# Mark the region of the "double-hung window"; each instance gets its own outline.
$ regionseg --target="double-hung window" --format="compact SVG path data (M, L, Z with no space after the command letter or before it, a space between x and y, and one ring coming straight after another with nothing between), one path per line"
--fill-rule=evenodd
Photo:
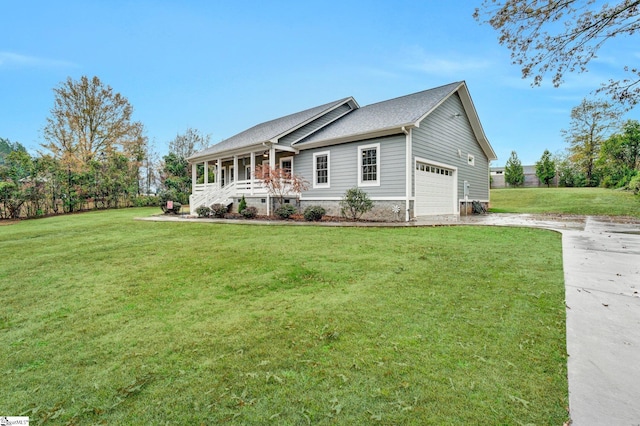
M330 187L329 170L330 163L329 162L329 151L314 153L313 158L313 188L326 188Z
M358 186L380 186L380 143L358 147L358 160L359 164L358 169Z

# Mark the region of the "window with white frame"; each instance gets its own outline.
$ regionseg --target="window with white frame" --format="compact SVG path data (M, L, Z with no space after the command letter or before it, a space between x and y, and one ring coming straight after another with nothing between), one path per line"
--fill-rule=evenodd
M293 157L284 157L280 159L280 169L281 169L289 175L293 175Z
M358 172L358 182L359 186L380 186L380 143L368 145L358 147L358 159L359 163Z
M330 187L329 172L330 162L329 151L314 153L313 158L313 188L326 188Z

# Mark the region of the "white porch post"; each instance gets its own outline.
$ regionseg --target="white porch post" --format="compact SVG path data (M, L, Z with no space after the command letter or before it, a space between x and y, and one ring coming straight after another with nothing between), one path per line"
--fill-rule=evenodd
M251 170L250 179L251 195L254 195L254 184L255 184L254 180L255 176L255 152L251 152L250 159L250 164Z
M196 193L195 192L195 186L197 182L197 166L196 162L191 164L192 168L192 194Z
M234 182L238 180L237 177L239 176L238 167L238 157L239 156L235 155L233 157L233 178ZM231 178L231 172L229 178L230 180Z
M216 186L217 188L221 188L221 159L218 158L216 161L217 166L216 167Z
M275 156L276 151L274 146L272 145L269 150L269 164L270 170L274 170L276 166L276 154ZM271 199L269 194L267 194L267 215L271 215Z
M205 161L204 164L204 180L205 188L208 183L208 161Z

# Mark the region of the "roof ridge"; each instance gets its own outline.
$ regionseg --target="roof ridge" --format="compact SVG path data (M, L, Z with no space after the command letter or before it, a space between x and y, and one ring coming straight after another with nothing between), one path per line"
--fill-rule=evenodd
M398 96L393 98L380 101L370 104L361 107L361 109L392 101L413 96L424 93L437 90L443 88L447 86L458 86L465 81L457 81L450 83L441 85L437 87L432 88L416 92L409 94Z

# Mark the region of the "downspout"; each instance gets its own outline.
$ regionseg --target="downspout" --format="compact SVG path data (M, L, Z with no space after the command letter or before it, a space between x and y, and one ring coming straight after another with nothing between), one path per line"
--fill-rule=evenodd
M406 153L405 151L406 159L406 175L405 188L406 186L405 195L405 221L409 223L410 217L410 204L412 176L412 168L413 168L411 159L412 155L411 144L412 137L411 130L408 131L404 125L401 129L405 135Z

